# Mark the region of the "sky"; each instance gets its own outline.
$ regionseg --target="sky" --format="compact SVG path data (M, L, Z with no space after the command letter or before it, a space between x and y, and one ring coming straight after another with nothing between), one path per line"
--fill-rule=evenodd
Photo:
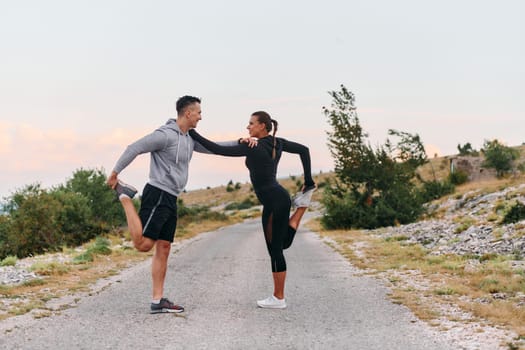
M436 1L414 0L348 0L298 1L294 0L146 1L0 0L0 200L29 184L40 183L45 189L64 183L79 169L102 169L108 174L126 146L175 117L175 101L184 94L202 97L203 117L197 128L204 136L217 141L236 139L247 135L246 126L252 112L265 109L279 122L278 136L308 145L314 173L333 170L333 160L327 146L326 132L330 129L321 107L332 104L328 92L338 90L342 83L355 94L359 119L372 145L384 143L389 128L419 134L430 156L456 154L458 144L469 142L478 150L485 140L498 139L510 146L521 145L525 140L525 2L518 0L446 0ZM187 190L250 181L242 158L229 158L194 153ZM148 180L149 155L141 155L119 175L122 179L141 189ZM289 154L282 157L278 177L303 173L297 155Z

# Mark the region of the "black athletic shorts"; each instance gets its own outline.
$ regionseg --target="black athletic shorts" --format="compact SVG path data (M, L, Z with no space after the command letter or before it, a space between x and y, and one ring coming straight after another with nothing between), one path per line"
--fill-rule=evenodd
M143 236L156 240L163 240L173 242L175 234L177 221L177 197L147 183L142 193L141 204L139 212L139 216L141 220L143 229Z

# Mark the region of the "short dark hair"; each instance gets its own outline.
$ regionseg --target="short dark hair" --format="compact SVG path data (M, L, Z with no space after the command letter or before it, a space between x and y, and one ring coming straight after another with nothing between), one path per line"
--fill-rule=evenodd
M201 101L198 97L190 96L186 95L181 97L177 100L176 105L177 114L179 115L183 114L186 108L191 105L195 103L201 103Z

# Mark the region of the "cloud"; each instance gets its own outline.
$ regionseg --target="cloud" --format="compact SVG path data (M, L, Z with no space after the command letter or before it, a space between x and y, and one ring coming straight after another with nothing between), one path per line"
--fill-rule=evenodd
M63 183L78 169L103 168L108 174L127 145L149 133L152 129L112 129L100 134L87 134L72 128L54 128L45 129L26 124L18 124L1 122L0 127L0 161L2 165L2 183L0 183L0 198L17 188L36 182L40 183L46 188ZM249 173L244 164L244 157L225 157L199 154L195 153L190 169L190 178L188 184L188 189L202 188L226 184L230 180L237 182L249 182ZM295 129L282 136L306 145L310 148L313 172L327 171L333 168L333 163L326 147L324 138L320 137L319 132L306 129ZM149 155L140 155L120 174L124 179L140 188L147 182L149 171ZM299 157L293 154L284 154L280 163L278 177L284 177L303 173ZM205 135L215 141L236 140L239 134L235 132L213 132Z
M0 197L16 188L20 188L28 184L37 182L47 187L62 183L77 169L84 168L111 169L120 154L128 144L147 132L143 130L124 131L119 129L110 130L106 133L95 136L83 133L73 129L41 129L28 124L0 123L0 161L2 165L2 182L0 186ZM138 159L136 166L146 168L146 159ZM147 169L143 171L147 176Z

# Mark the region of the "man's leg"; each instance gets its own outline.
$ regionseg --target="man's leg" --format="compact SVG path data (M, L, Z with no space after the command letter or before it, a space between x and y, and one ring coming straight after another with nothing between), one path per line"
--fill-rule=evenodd
M163 240L158 240L155 244L155 251L152 262L152 270L153 292L153 300L160 300L163 296L163 291L164 285L167 269L167 264L170 251L171 247L171 242Z
M126 196L121 196L120 201L124 209L127 221L129 231L134 245L137 250L144 252L150 251L156 242L148 237L144 237L142 233L143 230L142 223L138 215L134 205L132 199Z

